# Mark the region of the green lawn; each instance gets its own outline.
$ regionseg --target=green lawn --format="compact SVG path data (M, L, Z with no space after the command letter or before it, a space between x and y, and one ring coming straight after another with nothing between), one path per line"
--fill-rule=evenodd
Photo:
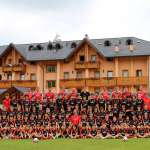
M43 141L39 141L39 143L32 143L32 141L30 140L0 140L0 150L150 150L150 139L131 139L125 142L121 140L113 140L105 139L107 140L90 139L86 139L78 140L80 139L75 140L65 139L59 139L55 140L51 140Z

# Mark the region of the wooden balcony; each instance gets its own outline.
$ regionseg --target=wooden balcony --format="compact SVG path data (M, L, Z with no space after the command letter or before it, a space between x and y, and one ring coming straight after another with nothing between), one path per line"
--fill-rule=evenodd
M127 85L125 86L129 85L127 86L140 85L147 85L148 83L148 77L144 76L140 77L118 77L117 80L117 85L122 86Z
M16 72L25 72L26 70L26 66L22 64L18 64L13 66L13 71Z
M115 78L101 78L99 79L87 79L86 84L87 86L92 87L103 87L104 86L109 87L116 86L117 83Z
M26 68L27 67L23 64L17 64L10 66L8 65L2 66L2 71L5 72L25 72Z
M11 80L13 81L9 80L1 80L0 83L0 89L4 89L9 88L12 86L25 87L32 88L36 88L37 86L37 82L32 80Z
M119 77L109 78L105 77L97 79L96 78L82 79L78 80L80 79L76 79L62 80L60 82L60 86L63 87L67 88L71 88L75 87L75 88L87 86L90 87L106 87L123 86L128 86L143 85L147 85L148 83L148 77L142 76L144 77Z
M74 88L72 87L77 88L83 87L82 88L85 86L85 79L67 79L69 80L62 79L64 80L60 80L60 87L70 88Z
M11 67L7 65L6 66L2 66L2 71L5 72L12 72L12 67Z
M95 62L94 62L88 61L90 62L79 62L75 63L75 69L96 69L100 68L100 62L99 61Z

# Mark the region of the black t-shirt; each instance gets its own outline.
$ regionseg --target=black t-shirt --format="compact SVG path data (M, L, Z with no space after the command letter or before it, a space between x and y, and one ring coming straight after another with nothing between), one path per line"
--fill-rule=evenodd
M96 103L95 99L90 99L89 102L89 106L95 106L96 104Z
M105 100L103 99L99 99L98 102L100 106L105 106Z
M80 97L81 95L82 99L85 97L86 97L86 101L87 100L90 94L89 92L81 92Z

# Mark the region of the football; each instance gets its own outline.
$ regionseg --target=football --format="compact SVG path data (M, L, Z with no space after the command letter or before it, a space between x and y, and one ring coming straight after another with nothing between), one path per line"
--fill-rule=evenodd
M128 140L127 136L124 136L123 139L123 141L127 141Z
M39 139L38 138L34 138L33 141L34 143L38 143L39 141Z

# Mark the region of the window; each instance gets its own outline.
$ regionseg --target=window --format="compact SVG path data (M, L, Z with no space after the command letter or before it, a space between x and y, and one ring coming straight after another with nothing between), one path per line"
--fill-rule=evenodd
M56 66L54 65L48 65L47 68L47 72L56 72Z
M142 75L142 70L136 70L136 77L141 77Z
M111 62L111 61L115 60L111 57L110 57L106 59L108 60L107 61Z
M111 46L111 42L107 40L104 42L104 46Z
M77 80L78 79L82 78L82 72L81 71L77 71L76 76Z
M69 72L64 72L64 79L69 79Z
M12 73L8 73L7 76L7 80L12 80Z
M96 55L92 55L91 58L91 62L96 62Z
M76 48L77 44L74 42L72 42L71 47L72 48Z
M101 72L97 71L95 73L95 78L98 78L96 79L100 78L100 73Z
M0 80L2 80L2 75L0 73Z
M43 48L39 43L36 47L36 50L42 50Z
M12 63L12 59L8 59L8 64L11 64Z
M80 62L84 62L85 60L85 56L81 55L80 58Z
M63 46L59 43L56 43L55 48L57 50L61 49L62 47Z
M129 75L129 74L128 70L123 70L122 73L122 77L128 77Z
M36 65L36 62L32 61L29 63L32 65Z
M56 81L54 80L49 80L51 81L47 81L47 84L48 88L55 87L56 85Z
M0 66L2 66L2 59L0 59Z
M36 80L36 74L32 73L31 72L30 79L32 80Z
M107 76L108 78L112 78L113 76L113 71L107 71Z
M100 93L100 88L95 88L95 92L98 93Z
M25 74L21 73L20 74L20 80L25 80Z
M126 40L126 45L133 45L133 40L129 39Z
M18 61L19 64L22 64L23 62L24 61L20 58Z
M53 48L53 46L51 42L49 42L47 46L48 51L49 50L52 50Z

